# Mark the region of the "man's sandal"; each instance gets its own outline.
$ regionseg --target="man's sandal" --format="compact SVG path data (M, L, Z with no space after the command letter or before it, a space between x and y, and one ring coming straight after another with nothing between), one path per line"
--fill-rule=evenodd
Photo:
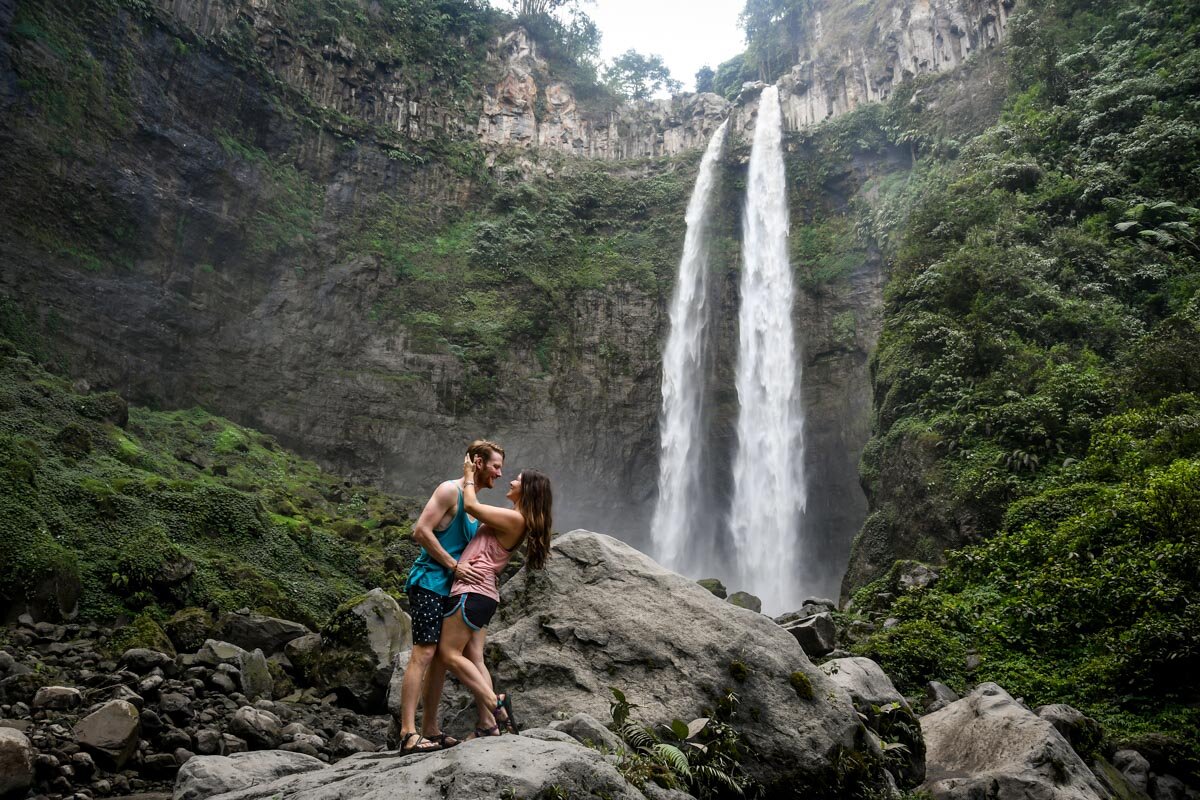
M425 737L429 740L437 743L443 749L449 749L461 743L458 739L444 732Z
M418 753L434 752L443 749L437 741L426 738L415 732L403 735L400 744L400 756ZM415 737L417 742L410 746L407 745L408 741Z

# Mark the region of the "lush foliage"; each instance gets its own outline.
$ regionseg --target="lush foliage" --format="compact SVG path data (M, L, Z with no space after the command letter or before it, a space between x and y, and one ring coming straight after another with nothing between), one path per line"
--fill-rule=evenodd
M618 769L628 781L639 788L650 782L668 789L681 789L702 800L722 798L759 796L762 790L744 772L740 764L749 754L741 736L729 720L737 703L736 695L728 694L718 711L721 718L703 717L687 722L675 718L669 725L645 725L630 718L638 706L630 702L618 688L611 687L614 699L610 702L611 724L628 748L619 754Z
M654 294L673 274L682 240L684 206L695 169L695 154L652 165L653 173L634 175L594 164L560 177L497 186L487 205L446 218L433 209L389 201L367 212L344 231L343 251L370 253L394 275L395 289L374 311L379 319L396 318L413 334L416 346L429 352L454 352L468 369L466 390L454 401L475 404L494 396L502 360L515 350L537 353L542 369L549 369L551 355L567 332L568 311L583 293L626 286Z
M108 619L137 612L160 618L177 607L208 604L225 611L247 606L318 626L343 599L376 584L398 591L416 549L409 539L413 503L385 496L368 487L351 485L286 452L271 438L196 409L168 413L130 408L115 394L77 394L65 380L48 373L6 340L0 340L0 572L0 597L12 602L28 597L53 612L55 603L68 605L76 595L84 618ZM6 303L7 327L15 327L12 304Z
M863 222L893 259L882 337L875 362L876 433L862 461L874 511L856 547L879 575L899 552L937 559L942 546L972 545L951 554L943 579L934 589L901 597L889 611L903 622L861 645L910 687L937 676L953 684L993 679L1031 703L1069 701L1110 724L1110 733L1124 737L1153 728L1170 732L1195 756L1197 641L1200 637L1200 416L1200 252L1195 244L1200 166L1199 16L1191 3L1154 0L1144 3L1030 5L1013 20L1008 48L1012 93L1000 123L960 147L942 148L920 130L900 101L882 110L892 142L910 145L921 162L894 195L915 199L907 213Z

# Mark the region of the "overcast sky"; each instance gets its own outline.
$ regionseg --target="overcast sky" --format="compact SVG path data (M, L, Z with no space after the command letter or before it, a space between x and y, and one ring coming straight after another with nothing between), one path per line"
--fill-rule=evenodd
M736 20L746 0L597 0L596 4L585 7L586 12L594 19L602 32L601 55L605 62L631 48L645 54L661 55L675 78L683 82L685 90L694 90L694 75L704 63L714 67L744 50L744 36Z

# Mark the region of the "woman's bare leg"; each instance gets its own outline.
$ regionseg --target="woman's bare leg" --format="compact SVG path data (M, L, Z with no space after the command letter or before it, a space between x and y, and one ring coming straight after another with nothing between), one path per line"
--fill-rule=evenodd
M464 654L470 659L486 683L490 692L494 695L494 683L484 661L484 646L486 639L486 628L472 632ZM494 722L490 708L481 707L477 701L478 717L477 727L490 727Z
M445 645L444 653L438 654L445 659L447 667L472 694L479 710L479 728L490 728L496 725L496 720L490 711L496 706L497 697L491 687L490 676L485 679L473 661L464 654L475 631L468 627L459 612L444 618L440 643Z

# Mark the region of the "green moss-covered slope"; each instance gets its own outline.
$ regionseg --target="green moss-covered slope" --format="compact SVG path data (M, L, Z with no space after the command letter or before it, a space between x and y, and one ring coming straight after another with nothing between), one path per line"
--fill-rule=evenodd
M1193 3L1154 0L1138 3L1028 3L1012 21L1007 47L1011 89L1001 121L978 136L949 142L925 128L907 95L880 111L894 141L912 143L918 159L911 179L882 197L869 222L891 261L882 338L874 362L875 432L862 461L873 512L854 546L848 589L882 577L899 556L948 561L940 584L889 601L896 588L888 577L857 595L902 622L859 645L859 652L876 657L910 691L932 677L960 685L993 679L1031 704L1066 701L1103 720L1118 739L1153 730L1169 732L1182 758L1199 756L1196 670L1200 667L1200 300L1200 250L1195 237L1200 205L1200 14Z
M30 599L50 613L77 599L84 619L108 619L136 612L157 616L186 605L212 605L223 611L245 606L319 626L342 600L377 585L397 591L416 551L409 538L415 503L344 481L281 449L272 438L197 409L163 413L127 406L117 394L78 394L67 381L48 372L5 338L0 340L0 594L12 610Z

